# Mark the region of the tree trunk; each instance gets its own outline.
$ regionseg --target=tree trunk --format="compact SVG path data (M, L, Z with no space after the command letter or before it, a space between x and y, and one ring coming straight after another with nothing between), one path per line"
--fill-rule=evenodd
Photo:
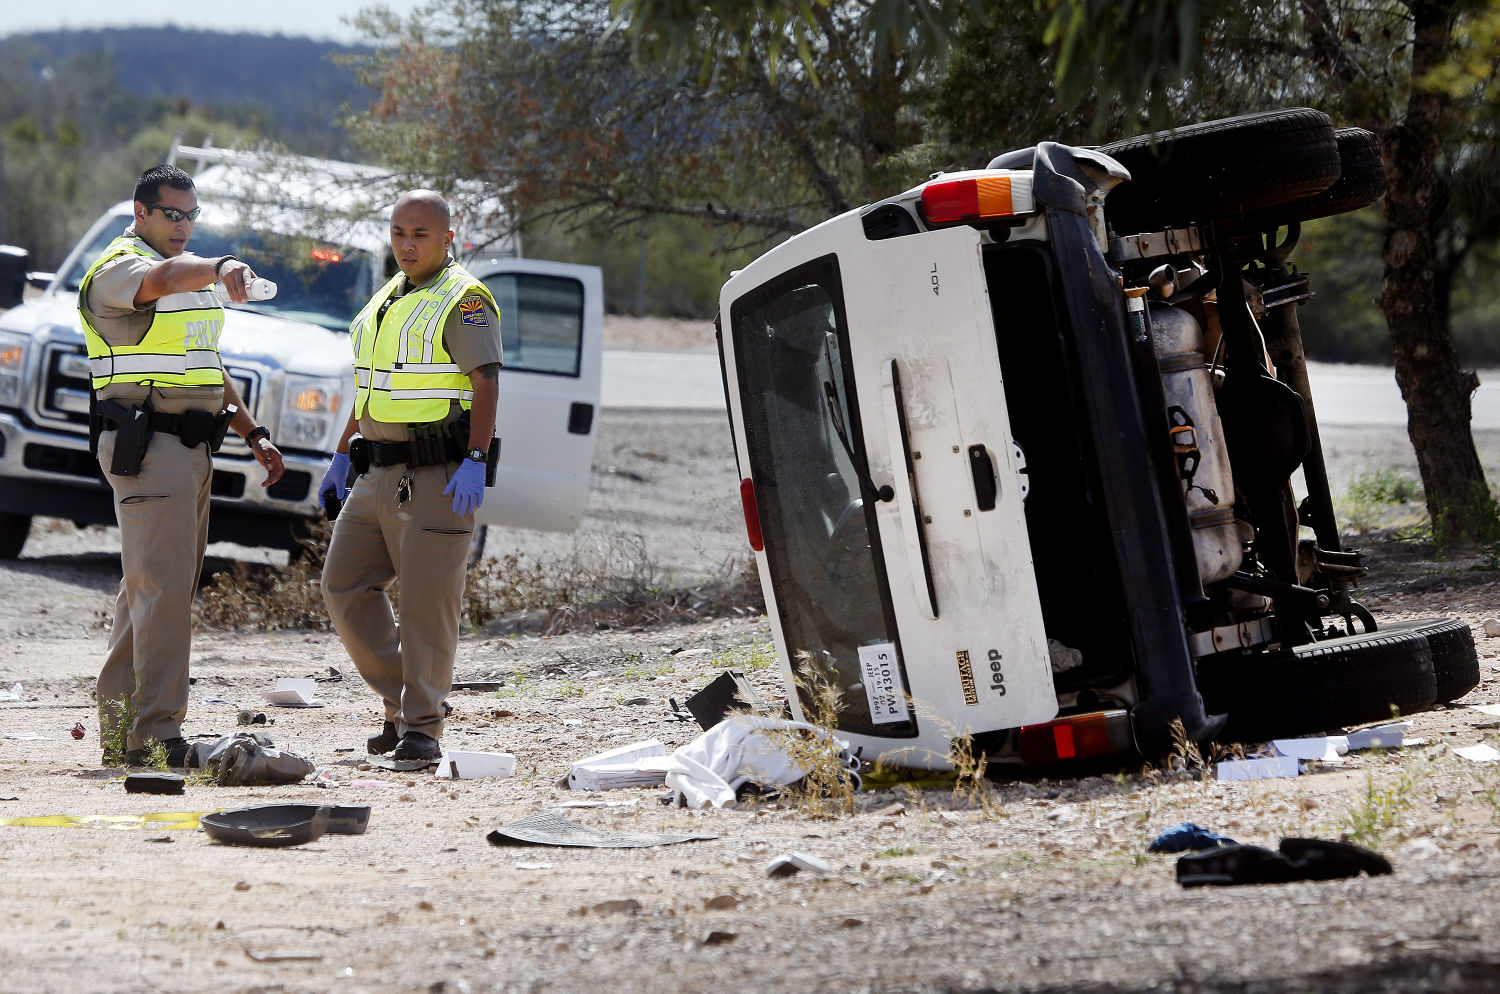
M1403 120L1393 124L1382 137L1388 188L1383 204L1384 226L1382 308L1386 316L1394 354L1396 378L1408 410L1408 432L1415 449L1435 537L1444 544L1461 544L1492 539L1500 527L1471 434L1471 397L1479 382L1473 371L1461 369L1447 327L1445 308L1440 307L1437 267L1438 240L1449 204L1438 168L1439 137L1447 98L1413 85ZM1452 38L1453 4L1439 1L1410 3L1414 23L1412 79L1417 80L1445 57Z

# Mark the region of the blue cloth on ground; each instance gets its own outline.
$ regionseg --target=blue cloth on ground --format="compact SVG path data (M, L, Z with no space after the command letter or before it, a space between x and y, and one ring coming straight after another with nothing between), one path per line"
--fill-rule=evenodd
M1188 850L1203 850L1216 848L1220 846L1237 844L1232 839L1222 836L1194 823L1185 822L1164 830L1148 847L1148 852L1159 853L1173 853Z

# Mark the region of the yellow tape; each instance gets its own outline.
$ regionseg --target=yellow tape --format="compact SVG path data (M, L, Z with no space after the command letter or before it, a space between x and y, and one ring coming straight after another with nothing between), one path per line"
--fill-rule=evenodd
M141 815L51 815L0 819L0 826L29 827L60 827L103 828L113 830L134 830L149 827L167 830L196 830L199 826L199 819L210 812L161 812Z

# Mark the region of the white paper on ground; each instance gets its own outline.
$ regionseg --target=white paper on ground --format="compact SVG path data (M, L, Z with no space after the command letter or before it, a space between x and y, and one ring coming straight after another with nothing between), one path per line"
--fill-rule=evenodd
M23 688L21 683L18 682L13 684L9 691L0 691L0 701L22 701Z
M30 741L47 741L52 738L33 733L6 733L4 737L9 740Z
M1271 778L1296 777L1300 772L1297 758L1284 756L1256 758L1240 761L1224 761L1217 764L1217 779L1221 781L1235 781Z
M1395 748L1405 744L1404 735L1412 726L1411 721L1401 721L1359 730L1351 733L1347 737L1349 751L1356 751L1373 748Z
M668 749L662 741L651 739L616 747L573 763L568 776L569 789L590 791L659 786L665 783Z
M264 693L265 702L278 706L289 707L322 707L325 703L316 698L316 681L309 678L278 678L274 690Z
M449 779L473 779L489 777L510 777L514 772L517 760L513 754L503 753L472 752L453 750L444 753L434 773L434 777Z
M1350 747L1346 736L1328 736L1291 739L1277 739L1272 741L1273 748L1282 756L1295 758L1301 760L1312 760L1324 762L1338 762L1341 754L1348 752Z
M1470 705L1471 709L1485 713L1494 716L1500 716L1500 704L1487 704L1485 705Z
M1500 760L1500 752L1487 744L1480 744L1457 748L1453 751L1461 757L1472 761L1488 763Z

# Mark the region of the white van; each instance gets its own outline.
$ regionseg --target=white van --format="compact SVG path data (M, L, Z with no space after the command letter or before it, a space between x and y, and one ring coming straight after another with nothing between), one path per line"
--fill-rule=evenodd
M200 255L236 254L279 285L275 299L227 307L220 351L227 371L258 421L267 426L285 458L286 474L270 489L259 486L263 474L240 439L230 436L214 460L210 540L293 549L307 521L322 514L315 491L353 403L352 357L346 329L357 311L394 270L382 218L356 209L357 197L378 193L388 176L370 167L308 159L271 159L227 150L174 147L170 159L191 158L203 165L194 177L203 211L189 248ZM464 260L471 272L489 285L500 305L504 351L497 422L503 445L496 483L476 518L480 524L563 531L577 528L587 496L600 388L603 300L599 268L518 258L515 241L500 238ZM0 315L0 558L19 555L34 515L66 518L79 524L114 523L113 501L88 447L89 372L75 296L87 267L131 221L132 204L127 199L108 210L79 241L41 296ZM481 241L459 211L457 244L470 250Z

